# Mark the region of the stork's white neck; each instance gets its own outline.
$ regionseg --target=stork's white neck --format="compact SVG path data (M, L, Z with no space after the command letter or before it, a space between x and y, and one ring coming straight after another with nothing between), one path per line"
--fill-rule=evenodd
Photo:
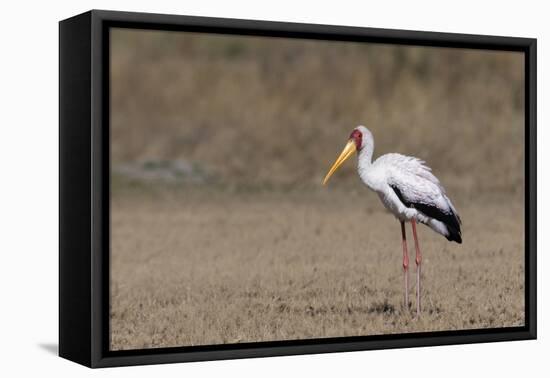
M370 145L369 148L363 148L359 151L358 156L358 173L361 179L367 186L373 190L375 190L375 183L371 174L372 172L372 163L373 149Z
M358 164L361 165L365 165L367 166L372 164L373 149L372 146L368 146L371 148L362 148L358 153Z

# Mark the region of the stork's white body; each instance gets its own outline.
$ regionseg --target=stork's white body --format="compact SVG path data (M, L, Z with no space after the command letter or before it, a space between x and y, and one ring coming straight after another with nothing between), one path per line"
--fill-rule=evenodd
M368 129L360 126L358 130L362 133L364 147L358 152L358 174L367 187L376 192L384 206L401 221L408 221L415 220L428 226L433 230L451 240L461 242L460 217L440 182L432 173L430 168L420 159L396 153L390 153L381 156L372 163L372 157L374 146L372 135Z
M395 153L385 154L372 162L374 147L374 141L371 133L365 126L358 126L352 132L346 146L325 177L323 184L325 184L331 176L354 152L358 152L358 173L361 179L369 188L377 193L382 203L401 223L405 296L405 307L409 306L408 291L409 287L408 273L409 259L406 239L405 222L411 221L416 253L416 271L417 315L420 315L421 307L421 255L416 228L416 222L423 223L436 232L444 236L450 241L462 242L460 217L440 182L432 173L430 168L420 159Z

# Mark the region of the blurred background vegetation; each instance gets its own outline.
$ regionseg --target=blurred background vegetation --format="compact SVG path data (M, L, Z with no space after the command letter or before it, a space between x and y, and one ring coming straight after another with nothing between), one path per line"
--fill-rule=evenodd
M221 188L304 189L321 188L321 180L356 125L363 124L372 130L375 140L375 156L390 152L414 155L427 162L452 195L475 196L480 192L491 193L523 194L524 134L524 62L522 53L291 39L115 29L111 33L111 134L113 182L171 182L177 185L207 185ZM359 188L354 163L348 162L333 180L331 186L355 190Z

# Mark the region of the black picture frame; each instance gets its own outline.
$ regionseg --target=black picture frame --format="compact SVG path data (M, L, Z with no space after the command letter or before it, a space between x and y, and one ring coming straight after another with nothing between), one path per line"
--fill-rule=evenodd
M396 30L275 22L93 10L59 22L59 173L59 356L90 367L100 367L319 353L532 339L536 338L536 69L536 39ZM396 44L514 51L523 52L525 56L525 248L525 327L519 327L334 338L309 340L267 342L117 351L109 350L109 141L109 31L111 27L200 32Z

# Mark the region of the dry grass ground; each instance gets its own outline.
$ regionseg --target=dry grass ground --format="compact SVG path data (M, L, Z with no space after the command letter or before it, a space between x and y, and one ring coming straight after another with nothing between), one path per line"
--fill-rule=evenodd
M219 192L165 190L156 188L113 197L112 225L111 348L123 349L261 341L514 326L524 323L523 225L521 199L504 196L457 200L464 222L464 244L450 243L424 226L420 228L419 237L424 254L423 277L423 313L420 319L414 319L414 312L403 308L400 231L398 222L382 209L375 194L351 194L347 191L236 194ZM411 257L414 248L408 228ZM414 305L414 287L410 295ZM414 283L414 267L410 279Z

